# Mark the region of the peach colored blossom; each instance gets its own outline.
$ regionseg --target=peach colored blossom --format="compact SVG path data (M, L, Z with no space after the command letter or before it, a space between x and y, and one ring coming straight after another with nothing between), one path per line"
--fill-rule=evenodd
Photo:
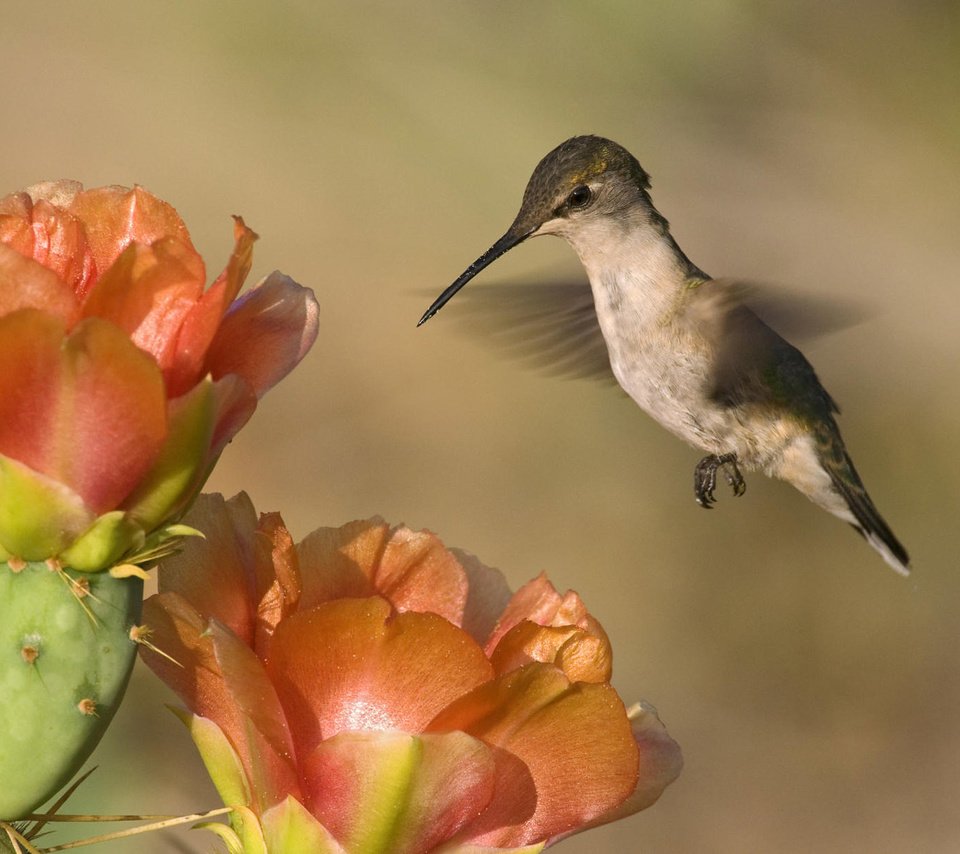
M312 293L276 271L239 299L250 265L255 234L237 216L234 227L235 246L223 272L205 289L206 269L175 209L141 188L103 187L84 191L76 182L60 181L35 186L0 199L0 385L4 414L0 422L0 560L60 558L78 569L99 570L143 542L145 535L181 513L196 495L222 449L251 415L260 397L295 366L310 347L317 333L317 307Z
M187 520L206 534L160 566L160 592L146 601L144 615L154 645L170 658L142 649L144 661L177 692L189 711L183 715L225 803L235 807L231 826L219 829L237 850L254 851L384 852L418 854L430 852L537 851L564 836L650 806L681 770L680 751L649 706L630 715L609 682L612 656L606 634L575 593L559 594L542 574L512 595L501 575L469 555L447 549L436 536L373 519L317 530L295 545L277 513L258 516L243 493L226 502L221 496L201 496Z

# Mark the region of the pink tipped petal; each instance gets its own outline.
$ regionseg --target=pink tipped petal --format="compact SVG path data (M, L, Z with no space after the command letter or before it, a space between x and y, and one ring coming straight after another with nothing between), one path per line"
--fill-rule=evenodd
M242 218L235 217L235 246L226 268L212 285L199 299L185 318L177 340L175 361L167 375L168 386L173 397L180 394L208 372L208 352L227 310L239 291L252 263L252 247L258 236L243 224Z
M373 851L409 854L432 851L437 845L453 836L488 803L493 793L495 766L492 754L483 743L462 733L418 737L398 732L345 732L320 744L305 764L309 810L352 851Z
M220 678L210 638L203 635L208 623L183 597L175 593L160 593L147 598L143 607L143 621L149 632L149 641L159 652L145 646L140 647L141 658L180 698L189 710L213 720L223 729L224 722L230 719L231 700Z
M179 553L165 560L159 578L160 593L177 593L190 603L204 620L215 619L230 628L232 632L249 643L253 641L255 629L255 608L256 564L264 559L269 560L269 543L255 541L257 519L254 507L244 492L227 501L220 494L200 495L184 522L204 532L204 538L189 538Z
M644 809L655 803L666 787L678 777L683 767L683 759L679 745L671 738L653 706L645 703L639 703L628 710L634 735L640 754L640 770L637 788L624 805L628 814Z
M246 767L258 814L289 795L301 798L291 734L277 695L259 659L251 649L221 624L212 620L207 631L213 642L213 650L224 683L227 687L235 707L235 714L241 725L238 736L238 752Z
M71 487L96 514L114 509L154 460L167 432L162 380L155 364L112 325L99 320L82 321L66 339L60 321L34 310L24 310L0 319L0 364L17 366L17 370L0 371L0 397L4 402L4 417L0 419L0 453L15 458L32 468Z
M65 336L65 329L62 321L36 310L24 310L0 318L0 365L17 365L16 370L0 370L0 398L3 402L3 416L0 420L0 453L17 460L35 470L55 477L57 473L55 425L57 408L63 394L63 379L61 367L61 350Z
M171 238L165 238L149 246L138 243L130 244L94 285L84 305L84 315L100 317L109 320L125 331L140 348L152 355L165 373L172 372L177 360L176 346L181 326L203 292L205 273L202 260L192 247Z
M150 632L149 642L165 655L142 646L141 656L147 665L180 696L189 710L214 722L224 733L241 762L258 812L292 794L299 796L293 757L288 747L282 713L258 658L224 626L204 620L178 593L164 593L149 597L144 604L144 621Z
M318 306L313 293L279 272L274 272L255 288L234 302L228 310L210 348L207 361L208 369L215 378L233 373L244 377L260 397L295 367L314 343L318 329Z
M495 764L493 792L485 809L477 811L473 820L460 830L460 839L487 845L500 844L489 840L513 838L515 828L523 827L532 820L537 810L538 798L537 784L530 770L522 759L504 748L490 746ZM513 842L508 849L495 848L495 850L514 850Z
M155 363L138 349L112 324L94 318L82 321L67 339L62 352L63 391L58 402L57 423L54 431L53 466L97 513L113 509L127 496L157 457L167 434L165 397L162 379Z
M489 810L470 829L472 842L491 845L521 845L547 839L576 827L621 804L635 789L638 777L638 751L622 702L609 684L571 684L560 671L547 665L535 664L502 676L452 704L431 723L429 731L463 730L515 756L526 766L535 784L537 796L534 814L521 824L514 823L500 813L510 805L495 798Z
M215 400L215 417L214 430L208 455L209 464L212 466L224 448L247 422L256 410L257 398L251 386L242 378L236 375L229 375L216 380L213 384Z
M172 237L187 245L191 245L186 227L173 207L140 187L129 188L116 186L108 186L76 193L68 210L83 223L97 269L102 274L131 242L138 242L148 245L165 237Z
M375 597L333 601L293 615L278 626L272 640L267 667L287 712L301 752L312 750L320 741L343 731L400 729L417 733L448 703L489 679L493 672L481 649L465 633L436 615L414 613L392 614L388 601Z
M0 241L0 317L24 308L40 309L58 319L67 327L75 321L80 310L72 289L53 272Z

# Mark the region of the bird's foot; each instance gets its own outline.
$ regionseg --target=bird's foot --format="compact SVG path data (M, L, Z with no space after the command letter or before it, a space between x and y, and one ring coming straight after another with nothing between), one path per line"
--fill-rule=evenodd
M716 500L714 494L718 469L722 469L727 482L731 487L735 496L740 496L744 494L746 487L745 481L738 467L736 454L730 453L721 455L710 455L701 459L694 469L694 486L696 501L705 509L709 509Z

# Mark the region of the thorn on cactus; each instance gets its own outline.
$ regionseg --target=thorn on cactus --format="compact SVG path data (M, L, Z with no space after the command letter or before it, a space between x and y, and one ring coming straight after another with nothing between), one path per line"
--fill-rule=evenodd
M10 557L7 562L8 566L13 573L16 574L20 573L27 565L26 561L20 558L14 557Z
M168 660L177 666L182 668L184 665L172 656L162 650L151 642L149 640L152 630L146 625L139 626L135 625L130 628L129 637L135 643L141 645Z
M39 637L33 636L24 639L24 643L21 647L21 656L25 663L33 666L39 656Z
M62 569L57 570L60 578L67 587L76 602L84 612L91 623L96 629L100 624L98 618L83 600L85 598L89 596L95 601L99 602L96 596L91 593L90 588L89 581L83 579L84 583L70 575ZM50 561L46 561L49 567Z
M77 704L77 708L83 715L90 716L97 716L97 704L92 698L84 698Z

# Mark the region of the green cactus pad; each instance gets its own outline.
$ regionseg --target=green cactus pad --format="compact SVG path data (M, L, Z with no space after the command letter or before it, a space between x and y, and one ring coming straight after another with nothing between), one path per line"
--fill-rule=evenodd
M143 582L137 578L114 578L105 572L93 574L51 569L45 562L0 564L0 710L0 819L11 820L34 811L68 782L96 746L119 705L135 660L137 646L128 635L140 616Z

